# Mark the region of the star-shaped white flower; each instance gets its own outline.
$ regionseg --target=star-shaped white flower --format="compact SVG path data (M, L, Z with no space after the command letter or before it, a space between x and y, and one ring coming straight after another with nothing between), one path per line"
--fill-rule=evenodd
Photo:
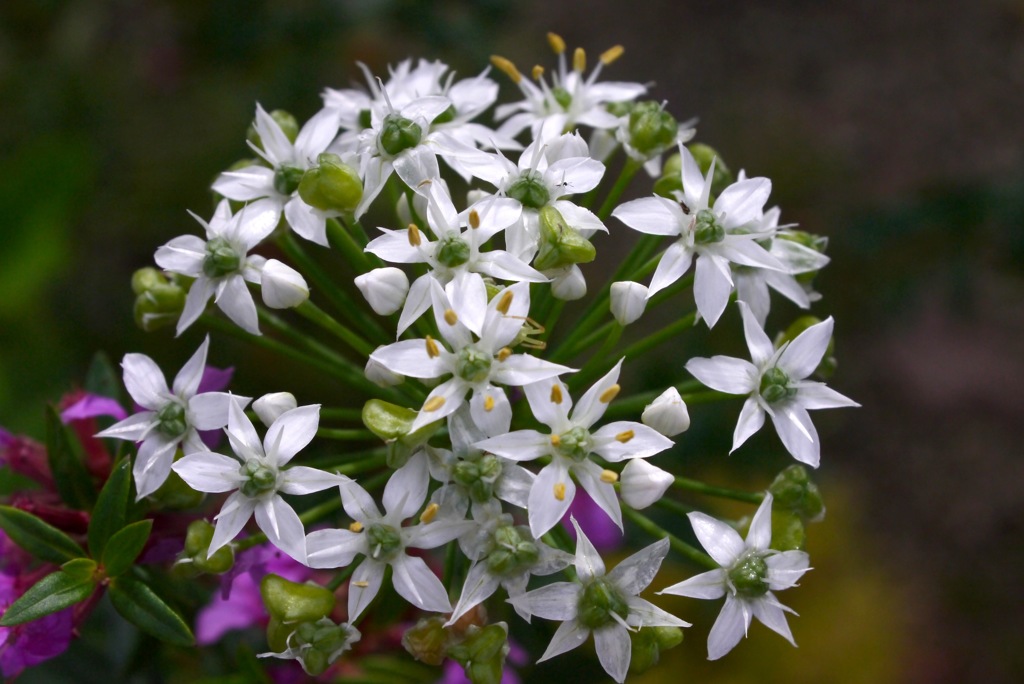
M736 449L761 428L766 414L770 416L784 445L798 461L817 468L820 458L819 438L807 411L860 405L828 387L823 383L807 380L820 363L832 336L833 318L809 327L794 339L775 349L748 306L742 302L737 302L742 314L746 339L752 362L725 356L690 359L685 368L708 387L728 394L749 395L742 409L734 434L732 450Z
M208 336L196 352L175 377L173 387L169 389L162 372L153 360L143 354L126 354L122 362L124 383L132 399L145 410L129 417L100 432L97 436L141 442L133 468L138 499L148 496L163 484L170 472L175 451L180 446L186 453L205 449L198 430L216 430L228 424L228 412L231 401L239 402L243 409L251 399L220 392L197 393L206 364L209 341Z
M670 614L638 596L653 580L669 548L669 539L663 539L628 557L607 574L603 561L593 545L573 518L577 536L575 565L578 581L551 584L509 600L516 608L545 619L563 621L538 663L573 649L582 644L593 632L598 658L605 671L617 682L624 682L631 660L631 643L629 632L646 627L689 627L688 623Z
M312 493L349 482L348 478L305 466L286 467L291 459L314 438L319 422L319 405L302 406L282 413L270 426L262 443L239 402L231 402L226 432L235 458L208 451L189 453L171 466L188 485L198 491L210 493L232 492L215 518L216 524L209 550L210 555L235 538L255 512L256 522L272 544L299 562L306 563L305 533L302 522L292 507L281 497L280 493L299 495Z
M795 645L784 612L794 612L780 603L772 592L791 588L809 568L809 558L806 552L795 550L781 552L770 549L772 494L767 494L752 521L745 542L730 525L699 512L690 512L688 516L698 539L707 552L722 567L698 575L658 592L703 599L716 599L726 596L723 608L709 634L708 645L708 659L713 660L723 657L746 635L753 616Z
M766 178L752 178L733 183L716 198L713 206L709 206L714 166L714 161L706 176L702 175L693 155L681 145L683 191L677 194L677 202L658 195L621 204L611 214L633 229L644 233L678 238L662 255L649 287L648 298L675 282L687 272L696 256L694 296L698 311L709 327L713 327L726 307L734 286L729 263L784 271L784 265L756 242L771 237L772 232L755 232L771 189L771 182Z
M338 568L351 564L356 555L362 554L364 559L352 574L348 597L348 620L354 623L381 589L386 566L391 565L393 586L402 597L423 610L435 612L451 612L451 605L443 584L420 557L407 555L408 548L430 549L448 543L472 527L472 522L437 519L437 506L429 507L422 514L420 524L402 527L402 522L417 513L424 504L429 480L425 458L415 457L392 475L385 487L383 495L384 515L380 511L370 495L358 484L350 481L341 487L344 508L354 521L348 529L329 529L312 532L307 536L308 564L315 568Z
M533 430L519 430L478 442L477 447L515 461L526 461L548 456L552 460L538 473L530 492L528 506L530 528L533 536L539 538L563 518L575 496L576 488L570 473L618 526L622 528L621 508L613 485L617 474L603 469L588 457L593 453L610 462L620 462L627 459L646 458L671 447L673 442L648 426L635 422L617 420L591 432L591 428L603 415L609 403L620 391L617 383L621 361L586 392L571 414L572 402L565 384L556 378L528 385L524 388L534 417L552 430L548 434Z

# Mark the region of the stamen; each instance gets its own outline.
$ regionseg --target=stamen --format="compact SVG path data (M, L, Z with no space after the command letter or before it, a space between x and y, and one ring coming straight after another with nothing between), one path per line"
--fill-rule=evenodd
M458 321L458 317L455 311L449 308L444 313L444 319L446 323L450 326L454 326Z
M624 49L622 45L616 45L603 52L600 56L600 61L607 66L623 55Z
M573 69L579 73L583 73L586 68L586 55L583 48L576 48L573 55Z
M476 209L470 210L469 219L469 224L472 229L477 229L480 225L480 216Z
M495 405L495 401L493 397L488 394L484 399L483 403L484 409L487 413L488 412L492 411Z
M560 446L561 442L560 436L557 434L552 434L550 437L550 441L552 445L556 448Z
M435 358L440 356L440 351L438 346L431 336L428 335L425 339L425 344L427 353L429 358Z
M547 32L547 39L551 48L555 54L562 54L566 48L565 40L559 35L553 32Z
M564 501L566 492L566 485L561 482L555 484L553 488L553 492L555 497L558 501Z
M614 384L606 389L599 397L599 401L606 404L610 403L618 394L621 388L618 384Z
M511 290L505 290L502 294L496 307L497 311L504 315L509 313L508 312L513 299L513 294Z
M504 347L496 354L496 359L500 362L504 361L512 354L512 350L508 347Z
M627 443L634 438L635 434L633 430L627 430L617 434L615 437L616 440L622 443Z
M437 396L431 399L424 404L423 410L427 412L431 412L435 411L439 409L444 405L446 401L444 397Z
M355 587L362 588L366 588L370 585L368 581L354 581L350 583Z
M492 55L490 59L492 65L507 75L514 83L519 84L522 80L522 76L512 61L497 55Z
M550 395L550 399L552 403L560 405L563 401L563 395L560 384L556 383L552 385L552 387Z
M619 477L617 473L613 471L605 469L602 472L600 476L601 481L610 484L614 483L618 481Z
M539 65L535 65L532 70L531 74L533 79L538 81L542 78L545 71L543 67Z
M420 516L420 522L426 524L434 520L439 509L439 505L436 503L431 503Z
M419 228L414 224L409 224L408 229L408 239L411 246L418 247L423 242Z
M351 532L356 533L361 532L364 528L363 524L359 521L355 521L350 524L348 528Z

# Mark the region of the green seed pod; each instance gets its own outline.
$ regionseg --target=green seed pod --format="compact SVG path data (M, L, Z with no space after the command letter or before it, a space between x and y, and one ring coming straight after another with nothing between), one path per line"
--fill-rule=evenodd
M584 626L592 630L605 626L615 620L611 617L613 613L624 619L628 617L629 611L628 605L617 588L604 578L597 578L590 582L584 589L580 596L577 609L577 620Z
M773 511L785 510L793 513L806 521L819 521L824 518L825 508L821 494L816 484L810 479L807 469L802 465L794 464L781 471L770 486L769 491L773 496Z
M593 261L596 255L596 251L592 244L576 230L568 225L558 210L551 206L544 206L540 212L540 239L538 252L533 265L540 271Z
M503 623L495 623L482 628L475 625L469 627L463 640L448 649L448 656L463 666L467 677L475 684L498 684L501 680L505 659L510 649L507 639L507 625Z
M760 395L770 404L773 404L791 397L796 394L796 389L790 386L790 380L787 374L781 369L777 367L773 367L766 370L762 375L759 390Z
M269 113L270 117L276 122L289 141L294 143L299 132L299 126L295 117L287 111L278 109L274 110ZM255 145L263 149L262 141L253 123L249 127L247 131L247 139Z
M806 534L803 522L799 516L789 511L783 510L772 510L772 548L779 551L798 550L804 550L806 543Z
M326 588L313 584L306 584L293 582L274 574L268 574L261 580L260 589L264 604L271 616L276 618L283 623L314 621L329 615L335 606L335 595Z
M276 169L274 175L273 184L276 191L284 195L290 196L298 189L301 181L305 173L303 169L291 166L281 166Z
M306 204L323 211L350 212L355 209L362 197L363 185L356 170L342 162L340 157L334 154L325 153L318 156L318 165L306 171L299 182L298 191L301 198Z
M471 249L469 244L463 239L457 236L449 236L441 239L437 248L436 257L441 264L449 268L453 268L462 265L469 261L471 254Z
M370 399L364 405L361 415L363 423L368 429L383 440L388 441L396 440L407 435L412 424L418 415L416 411L377 399Z
M540 209L546 206L551 200L550 193L541 176L535 172L526 171L518 179L507 188L506 192L507 196L522 203L525 208Z
M207 242L205 247L206 255L203 261L202 268L204 275L212 279L223 277L238 272L241 267L241 257L227 239L220 237L215 237Z
M741 558L728 572L728 577L735 588L738 595L747 598L756 598L764 595L768 590L767 576L768 567L761 553L752 552Z
M658 103L653 101L637 102L629 114L629 125L630 143L635 149L643 154L651 156L661 152L674 142L678 133L678 121Z
M184 307L187 292L179 283L166 277L156 269L148 267L136 271L132 278L132 288L136 296L134 307L134 316L137 326L148 332L176 323Z
M402 645L415 659L430 665L440 665L448 654L449 631L444 628L445 618L441 617L422 618L402 635Z
M422 138L422 128L413 121L394 114L390 114L384 119L378 142L380 149L387 154L393 156L398 155L403 151L419 144Z
M631 653L629 671L634 674L641 674L649 670L659 662L660 651L655 633L653 628L644 627L631 634Z
M674 153L668 157L663 166L661 175L654 185L654 191L657 195L671 199L675 199L674 193L682 190L681 170L682 164L680 153Z

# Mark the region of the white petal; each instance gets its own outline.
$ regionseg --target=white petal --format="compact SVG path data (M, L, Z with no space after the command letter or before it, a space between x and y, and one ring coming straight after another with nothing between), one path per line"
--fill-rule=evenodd
M229 406L233 402L240 402L243 408L249 403L250 398L223 392L207 392L193 396L188 402L188 408L189 420L192 426L199 430L215 430L225 427L228 423Z
M637 595L649 586L658 572L663 561L669 551L669 541L666 537L633 554L617 565L608 575L608 579L627 595Z
M178 373L173 383L173 392L178 396L184 398L192 397L197 391L205 368L209 342L208 335L194 354Z
M575 369L546 361L534 356L525 354L513 354L502 361L497 361L492 365L491 378L494 383L515 386L520 386L552 378L564 373L575 372Z
M746 538L746 548L760 551L764 551L768 549L771 543L771 535L772 531L771 524L772 495L768 492L752 519Z
M256 505L256 500L246 497L240 492L234 492L225 502L220 512L215 519L215 528L208 552L208 557L212 555L223 546L233 540L244 527L251 517Z
M486 312L481 332L481 345L494 352L508 344L516 337L522 328L529 311L530 303L530 291L529 284L524 281L512 284L493 297L487 305ZM504 313L498 310L498 304L507 303L508 308Z
M215 300L219 308L234 322L240 327L254 335L260 335L257 314L254 301L241 275L235 274L226 277L218 287L219 293Z
M539 663L576 648L584 642L590 634L590 630L581 625L574 619L562 623L554 634L550 643L542 656L536 663Z
M573 465L572 472L577 478L580 484L593 500L609 517L618 527L622 532L623 528L621 509L614 486L602 480L603 469L595 463L589 460Z
M576 538L575 565L578 577L583 584L587 584L591 580L605 575L605 565L600 555L592 543L580 527L575 518L571 517L571 522L576 532ZM565 618L553 618L557 619L567 619Z
M300 450L307 446L316 434L318 428L320 404L298 407L281 414L268 430L264 442L264 447L267 458L277 466L282 467L290 461Z
M745 225L760 218L765 204L771 192L771 180L762 177L738 181L723 190L716 200L714 206L715 214L724 215L724 228L728 230Z
M678 280L682 275L688 271L693 259L693 251L681 241L677 241L668 247L661 257L649 287L648 297L650 297Z
M155 362L147 356L135 353L125 355L122 362L123 378L127 390L132 399L141 406L147 409L157 411L167 403L169 391L163 374Z
M238 460L216 453L207 451L189 454L173 463L173 469L190 487L198 491L209 493L227 492L236 489L243 480L240 470L241 465Z
M235 216L228 225L230 230L225 231L225 236L241 245L245 254L269 236L277 226L280 215L280 204L274 199L262 199L245 205Z
M771 600L775 597L769 594L751 602L751 608L754 616L766 626L782 636L792 645L796 646L783 609L777 601Z
M260 502L255 508L255 516L258 525L272 544L283 551L296 561L306 564L305 532L302 523L294 509L278 495L274 495Z
M724 568L705 572L670 586L658 592L660 594L671 594L686 597L702 599L716 599L725 595L726 591L727 574Z
M229 406L227 435L233 451L244 460L265 455L262 445L253 425L244 412L241 404L236 401L232 401Z
M432 406L433 410L428 411L422 408L410 428L411 433L433 422L441 419L455 412L463 404L469 386L462 379L456 377L448 380L435 388L428 396L424 402L424 406ZM438 400L442 403L437 405Z
M116 423L107 429L97 433L96 437L113 438L131 441L142 441L148 433L159 424L156 413L152 411L143 411Z
M601 378L583 395L571 414L571 418L574 425L588 428L602 417L608 406L606 393L617 385L619 376L624 358L621 358L612 369Z
M478 442L474 446L479 449L516 461L525 461L532 460L551 453L551 444L550 437L534 430L519 430L501 436L488 439Z
M708 645L708 660L717 660L731 651L746 634L752 616L749 608L745 602L735 599L731 595L727 595L725 603L709 634Z
M186 297L185 305L176 326L176 335L180 335L205 312L207 303L215 289L214 283L205 277L199 277L191 286Z
M571 620L575 618L582 589L579 585L568 582L557 582L526 593L508 601L532 615L551 620Z
M820 456L820 447L818 435L805 409L798 405L789 402L784 408L776 411L772 417L776 430L787 449L795 459L812 467L818 467Z
M140 446L133 469L133 475L136 483L137 500L147 496L158 489L166 480L170 472L178 441L167 439L158 433L152 433Z
M408 519L419 510L426 498L429 479L427 467L427 460L425 452L420 452L392 474L385 486L382 501L386 517L397 522Z
M437 378L448 372L447 363L443 355L439 356L429 356L426 339L403 340L376 350L371 354L370 359L378 363L394 373L410 377L423 378Z
M748 395L757 388L758 378L758 369L749 362L741 359L719 355L711 358L694 358L688 361L685 366L686 370L707 387L729 394Z
M575 495L576 487L561 459L556 458L539 472L530 493L528 502L529 522L532 536L537 540L563 518ZM555 492L561 492L564 486L564 493L560 499Z
M288 494L303 495L325 490L339 485L348 480L348 478L314 468L303 466L291 466L282 472L278 491Z
M730 453L740 447L748 438L759 430L763 426L765 418L765 412L758 401L753 397L748 397L745 401L742 409L734 432L733 443Z
M767 579L770 590L775 591L783 590L795 586L797 581L809 570L809 555L803 551L791 550L770 555L765 558L765 562L768 567Z
M810 327L805 330L792 341L781 354L777 365L788 374L791 380L801 380L811 375L820 363L823 356L826 351L833 332L833 321L831 317L826 320Z
M392 563L393 575L392 580L395 590L408 601L423 610L442 613L451 612L452 608L443 584L429 568L422 558L402 555Z
M326 150L337 134L339 126L339 110L325 108L309 119L303 126L296 138L294 145L297 160L315 160L318 155Z
M462 271L443 289L450 305L437 295L440 288L435 286L432 291L432 301L438 329L448 342L456 347L463 347L471 343L472 339L467 331L471 331L481 336L487 309L487 290L483 278L477 273ZM447 322L444 314L449 307L457 313L456 323L452 325Z
M775 353L775 347L762 328L755 315L747 304L743 302L738 302L743 321L745 338L751 354L751 360L755 366L763 367L766 363Z
M343 529L327 529L311 532L306 538L307 562L311 568L336 568L348 566L357 554L366 551L366 543L362 534L356 533Z
M550 427L556 432L562 432L570 428L568 416L573 404L568 388L560 379L556 378L526 385L524 389L534 417L542 423Z
M714 327L726 306L733 288L733 284L727 264L722 258L709 254L703 254L697 260L694 287L694 296L698 311L707 323L709 328Z
M354 481L349 480L339 485L343 506L347 514L355 520L365 524L372 523L382 517L373 499L366 490Z
M364 250L379 257L385 261L393 263L423 263L426 259L424 255L426 251L424 246L431 243L421 236L421 243L418 247L410 244L408 230L392 230L379 228L384 234L371 241Z
M684 621L647 601L631 595L626 600L629 610L628 625L636 627L649 627L664 626L689 627L690 623Z
M469 404L472 417L478 427L488 436L499 435L507 433L510 427L512 416L512 408L504 391L499 387L488 385L483 388L474 391Z
M666 198L655 196L627 202L619 206L612 212L612 216L617 218L632 229L648 234L666 236L681 236L683 226L689 223L689 219L685 218L678 204Z
M628 630L621 624L613 623L594 631L596 651L600 662L607 674L614 680L620 683L624 682L628 669L631 657L631 644Z
M366 557L353 573L349 584L348 619L349 623L356 623L363 611L367 608L378 593L382 584L385 565Z
M446 624L451 625L468 611L494 594L499 585L499 579L488 571L487 562L477 562L469 570L464 583L462 592L451 616Z
M202 274L202 265L206 255L206 242L197 236L188 235L175 238L156 250L154 260L161 268L171 272L178 273L194 277Z
M724 567L730 567L746 550L746 546L738 533L729 525L701 512L690 512L688 516L695 533L702 546L714 560Z
M643 424L627 421L617 421L604 426L592 434L594 444L592 450L608 461L617 462L627 459L646 458L672 447L674 442L655 430ZM616 438L621 436L626 442ZM631 433L632 437L627 436Z
M254 200L259 198L277 196L276 191L273 186L274 172L271 168L260 166L249 166L235 171L231 171L220 174L213 184L211 189L224 197L238 201L245 201Z
M796 400L803 408L810 410L845 407L858 407L858 403L835 391L821 383L804 381L799 384Z

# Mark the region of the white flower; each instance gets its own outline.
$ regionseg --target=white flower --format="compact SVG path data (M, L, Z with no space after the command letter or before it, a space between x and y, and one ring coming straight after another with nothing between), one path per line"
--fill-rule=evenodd
M294 269L275 259L269 259L262 268L261 290L264 303L271 308L280 309L293 308L298 306L307 300L309 296L309 289L303 277Z
M607 574L601 557L573 518L577 536L575 565L578 581L554 583L509 600L516 608L545 619L563 621L538 663L573 649L582 644L593 632L598 658L605 671L617 682L624 682L631 658L631 643L629 632L646 627L688 627L689 623L683 621L638 596L654 579L669 548L669 539L663 539L628 557Z
M620 325L626 326L638 320L645 310L648 292L648 288L638 283L626 281L612 283L610 290L610 306L612 314Z
M291 393L285 392L277 392L264 395L254 401L252 407L263 424L268 427L282 414L297 407L297 402L295 398Z
M645 508L660 500L669 487L674 481L674 476L670 473L651 464L644 459L634 459L629 461L620 474L620 494L624 502L632 508L638 510Z
M429 379L452 375L431 391L410 428L411 433L453 413L465 403L467 393L472 393L469 405L473 421L486 435L500 434L508 430L512 415L511 405L503 389L494 385L522 386L574 370L527 354L514 354L508 346L512 344L524 325L530 304L528 283L517 283L496 294L488 303L486 290L455 291L463 298L454 305L435 281L431 292L436 323L443 337L452 347L451 352L432 338L404 340L375 351L370 358L392 372L410 377ZM482 320L478 339L474 341L469 321Z
M644 409L641 417L641 421L667 437L673 437L686 431L690 425L690 419L686 405L675 386L666 390Z
M176 449L180 446L188 452L205 449L197 430L216 430L228 424L228 408L233 399L244 407L251 399L220 392L197 393L206 364L209 341L208 336L196 352L175 377L173 389L169 389L162 372L152 359L142 354L126 354L122 362L124 383L132 399L145 410L115 424L96 436L141 442L133 469L138 499L148 496L163 484L169 474Z
M275 213L274 224L278 222L283 211L289 224L298 235L327 247L326 228L326 217L338 213L322 211L308 205L299 196L298 185L303 173L316 164L319 155L325 151L338 133L339 113L329 109L321 110L302 127L293 144L274 119L257 103L254 127L260 138L261 147L249 143L253 150L269 164L270 168L256 165L221 174L213 185L213 190L227 198L239 201L261 200L259 204L271 207Z
M639 199L620 205L611 213L628 226L643 233L679 238L662 255L649 287L648 298L669 286L685 274L696 256L694 295L698 311L710 327L714 326L727 304L734 285L730 270L730 263L753 267L783 270L785 266L756 242L772 236L754 231L771 190L771 182L766 178L752 178L733 183L716 198L713 208L709 204L714 167L713 162L706 176L702 175L692 154L681 145L683 192L677 194L678 202L658 196Z
M436 612L451 612L451 606L444 586L422 558L405 554L408 548L431 549L449 542L470 528L472 523L437 519L430 522L438 509L424 511L420 524L402 527L402 522L419 511L426 497L429 479L425 457L419 454L392 475L384 489L383 500L385 514L381 514L370 495L358 484L350 481L341 487L343 506L355 522L347 529L329 529L312 532L307 536L308 564L315 568L336 568L349 565L359 553L365 557L352 574L348 597L348 620L355 622L380 590L386 566L392 566L392 580L395 590L412 604L424 610Z
M690 359L685 368L708 387L728 394L749 395L742 409L734 434L732 450L736 449L763 426L765 414L770 416L782 441L790 453L800 462L817 467L820 459L820 446L817 432L806 411L810 410L860 405L821 383L807 380L820 363L832 336L833 318L811 326L791 341L776 350L746 304L738 301L742 314L746 339L753 363L727 356Z
M355 284L375 312L380 315L387 316L398 311L402 307L409 289L409 281L404 272L397 268L391 267L374 269L355 278Z
M272 232L278 220L273 209L261 204L248 205L232 216L228 200L222 200L209 223L191 214L206 230L207 240L191 235L177 237L158 249L155 255L155 262L165 270L196 278L190 288L177 327L178 336L203 313L211 295L219 308L235 323L251 334L260 335L255 304L245 281L260 284L262 277L262 270L266 261L262 256L248 256L248 252Z
M658 592L703 599L716 599L725 596L723 608L710 632L708 642L708 659L713 660L720 658L730 651L748 631L753 616L795 645L783 611L794 612L780 603L772 592L791 588L809 568L809 557L805 552L794 550L781 552L770 550L772 494L767 494L752 521L745 541L728 525L698 511L688 514L696 536L708 553L722 568L703 573Z
M378 346L368 359L364 369L364 375L373 383L381 387L389 387L398 385L404 382L405 378L401 375L395 373L390 370L373 356L387 348L384 346Z
M609 403L619 391L617 381L621 366L621 361L586 392L571 414L572 402L566 386L558 378L526 385L525 390L534 418L551 428L549 434L531 430L519 430L477 443L477 447L515 461L526 461L548 456L552 460L538 473L530 492L528 506L530 528L534 537L539 538L563 518L575 496L576 488L570 473L622 530L621 510L613 484L617 474L603 469L589 458L592 452L610 462L649 457L672 446L672 442L651 428L636 422L620 421L610 423L592 432L590 428L602 417Z
M232 492L215 518L216 525L209 549L210 555L235 538L255 512L256 522L272 544L299 562L306 563L305 532L301 521L292 507L281 497L280 493L300 495L320 491L350 481L346 478L305 466L285 467L293 457L314 438L319 422L319 405L302 406L283 413L270 426L262 443L238 402L231 402L226 432L236 459L206 450L188 454L173 464L173 468L189 486L198 491L210 493Z

